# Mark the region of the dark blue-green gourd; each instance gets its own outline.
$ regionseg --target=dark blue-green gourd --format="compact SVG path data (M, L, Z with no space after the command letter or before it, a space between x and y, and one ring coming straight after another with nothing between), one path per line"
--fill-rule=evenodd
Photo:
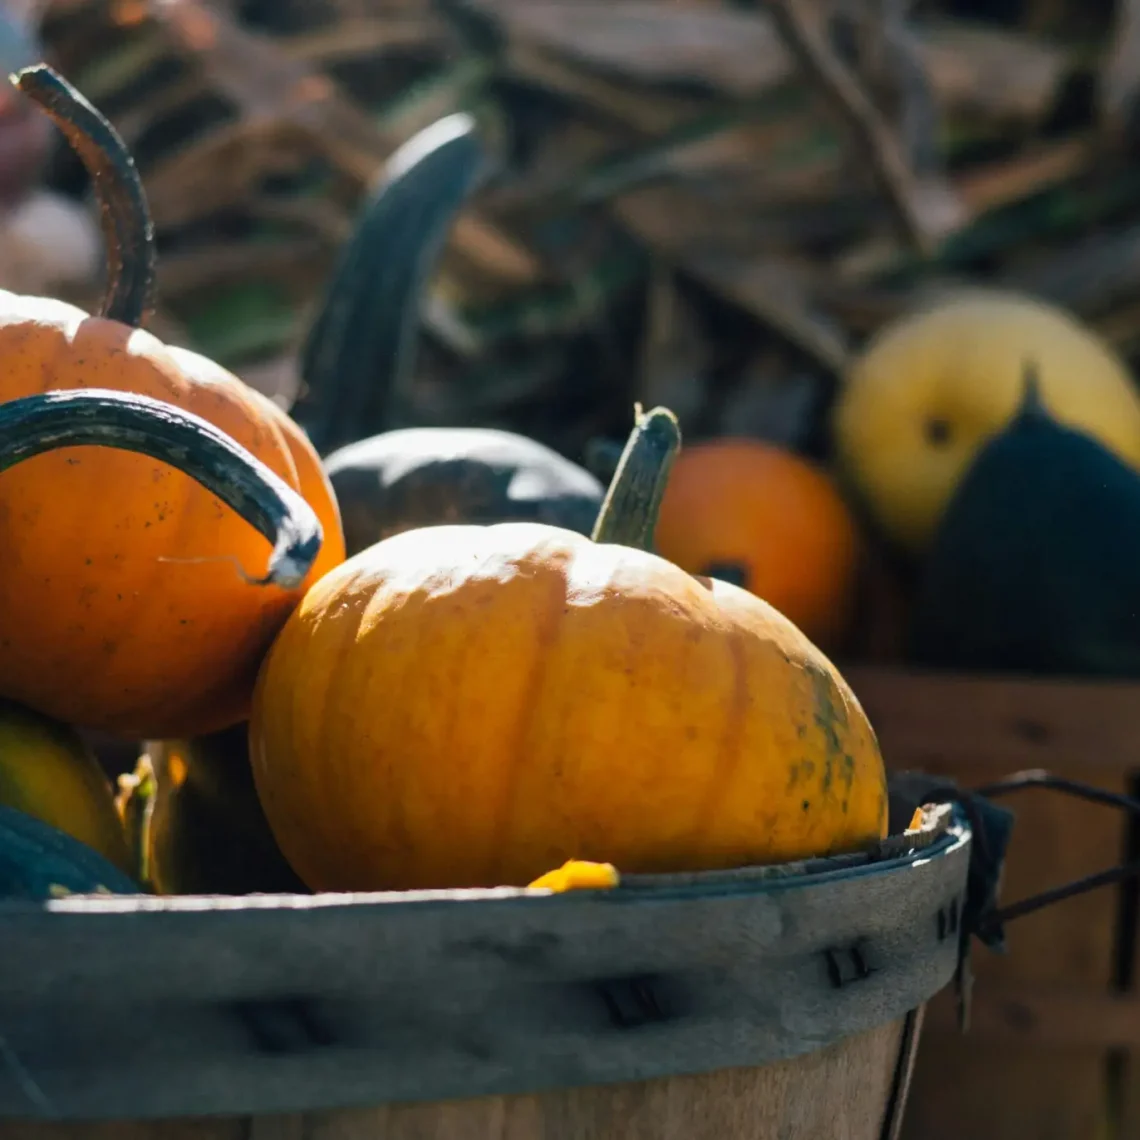
M349 555L399 531L435 524L537 521L589 534L600 508L605 488L591 473L541 443L509 431L475 427L419 427L406 424L407 387L414 367L422 291L450 225L478 179L485 157L470 116L459 114L431 125L396 153L385 176L364 205L353 234L343 250L300 356L305 393L293 412L321 453L342 513Z
M946 669L1121 677L1140 676L1140 476L1090 436L1059 424L1044 406L1030 368L1022 406L1010 424L980 451L949 505L933 545L917 595L910 634L909 657L915 664Z
M596 520L605 490L593 475L545 445L516 433L484 428L423 427L387 432L337 450L324 463L339 502L349 556L390 535L416 527L452 523L488 524L529 520L589 534Z
M116 894L137 894L142 892L137 884L91 848L61 831L31 816L10 808L0 807L0 898L38 901L69 894L111 893Z

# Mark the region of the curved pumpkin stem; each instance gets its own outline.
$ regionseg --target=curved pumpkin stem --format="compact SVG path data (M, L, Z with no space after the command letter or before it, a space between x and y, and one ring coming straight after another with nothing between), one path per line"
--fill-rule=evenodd
M98 204L108 263L106 287L99 315L133 327L140 327L152 309L156 261L153 227L145 194L133 160L123 140L106 118L67 81L45 64L39 64L12 75L12 82L50 117L82 161L91 178Z
M593 541L618 544L651 551L657 519L674 459L681 446L680 426L675 414L666 407L657 407L644 414L638 404L635 409L635 424L619 460L592 534Z
M293 589L304 580L323 542L321 526L311 507L275 473L235 441L199 416L146 396L109 390L86 389L50 392L16 399L0 404L0 472L45 451L74 446L102 446L141 453L168 464L196 480L274 544L266 577L253 580L253 584Z
M391 156L383 177L360 212L354 232L343 248L320 309L301 351L300 371L306 390L292 411L321 454L398 425L416 355L415 346L425 282L441 251L449 227L476 181L485 159L472 117L461 113L444 118L415 135Z

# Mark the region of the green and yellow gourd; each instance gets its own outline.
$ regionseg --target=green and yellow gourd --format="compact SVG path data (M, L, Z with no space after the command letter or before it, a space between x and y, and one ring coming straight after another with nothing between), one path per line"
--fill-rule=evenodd
M90 388L24 397L0 404L0 496L8 468L59 448L108 448L136 452L172 466L191 477L263 535L273 547L267 582L300 582L305 578L320 548L321 527L314 513L295 491L241 446L198 416L145 396ZM58 893L137 889L120 870L127 857L121 831L115 839L116 816L108 789L100 784L91 759L70 730L8 703L0 722L0 896L44 899ZM75 472L75 493L84 493L85 472ZM50 603L50 584L44 597Z
M1031 364L1026 369L1022 402L1011 423L982 447L949 502L921 574L909 637L909 659L924 667L954 670L1116 678L1140 676L1140 474L1089 432L1061 423Z
M1024 361L1035 361L1041 391L1058 423L1090 434L1125 463L1140 471L1140 400L1126 364L1110 346L1068 312L1033 297L996 289L972 287L947 292L881 328L852 360L832 413L836 456L884 535L913 557L926 554L951 496L981 448L1012 421L1020 403Z
M389 536L419 526L464 522L535 521L590 533L605 490L593 475L543 444L512 432L482 428L400 426L407 414L406 389L414 362L423 284L441 248L448 226L478 177L484 156L469 115L453 115L422 131L394 156L385 177L362 210L354 235L345 248L302 352L301 371L307 389L293 411L321 452L343 516L349 554Z

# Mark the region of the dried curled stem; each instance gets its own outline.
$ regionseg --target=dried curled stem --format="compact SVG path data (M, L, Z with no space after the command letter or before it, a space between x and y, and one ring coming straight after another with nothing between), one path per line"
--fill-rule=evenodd
M44 63L24 69L10 77L14 85L37 104L60 129L90 175L98 204L108 263L106 287L99 315L139 328L152 311L156 261L153 226L146 198L134 161L123 140L106 118L67 81Z

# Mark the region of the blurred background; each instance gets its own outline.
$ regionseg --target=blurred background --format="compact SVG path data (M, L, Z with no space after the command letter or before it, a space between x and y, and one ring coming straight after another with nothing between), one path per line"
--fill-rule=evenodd
M425 307L414 403L422 423L501 425L543 440L576 459L593 435L625 436L633 399L674 407L690 439L732 430L822 455L827 404L850 351L924 292L976 278L1032 291L1077 313L1129 358L1140 348L1140 173L1133 158L1132 112L1140 68L1140 14L1131 0L842 0L764 5L716 0L7 0L3 44L11 67L40 52L112 119L134 152L150 198L161 249L157 334L201 350L288 403L298 383L291 360L363 193L395 147L438 118L460 108L476 115L493 168L452 234ZM0 121L0 285L88 300L95 296L103 257L84 215L88 183L75 157L11 94ZM796 37L827 18L824 56Z
M177 0L9 0L0 3L0 60L9 71L44 57L112 120L133 152L150 200L159 246L157 336L213 357L288 408L301 395L298 354L368 193L399 146L453 111L472 114L490 161L430 275L401 424L502 427L547 444L605 479L636 402L675 410L685 437L657 538L663 553L694 572L733 566L846 665L892 765L951 774L968 786L1037 765L1140 795L1135 687L1068 683L1071 678L1140 678L1140 402L1133 377L1140 355L1140 0ZM976 1033L961 1039L949 998L935 1005L910 1111L910 1137L1069 1140L1140 1137L1136 988L1140 893L1134 880L1019 923L1010 956L981 964ZM105 262L86 173L44 117L12 89L0 95L0 287L97 304ZM1140 820L1105 819L1103 808L1035 801L1023 809L1006 887L1012 900L1140 854ZM1014 420L1026 364L1058 419L1089 434ZM985 296L926 324L911 318L980 286L1037 299L998 306ZM773 444L763 455L731 449L699 453L697 443L729 436ZM1000 671L1066 677L1042 688L984 676ZM1005 440L965 482L966 464L995 433ZM971 681L910 675L915 665L983 675ZM134 751L105 754L110 770L130 769ZM1030 455L1021 430L1038 432Z

